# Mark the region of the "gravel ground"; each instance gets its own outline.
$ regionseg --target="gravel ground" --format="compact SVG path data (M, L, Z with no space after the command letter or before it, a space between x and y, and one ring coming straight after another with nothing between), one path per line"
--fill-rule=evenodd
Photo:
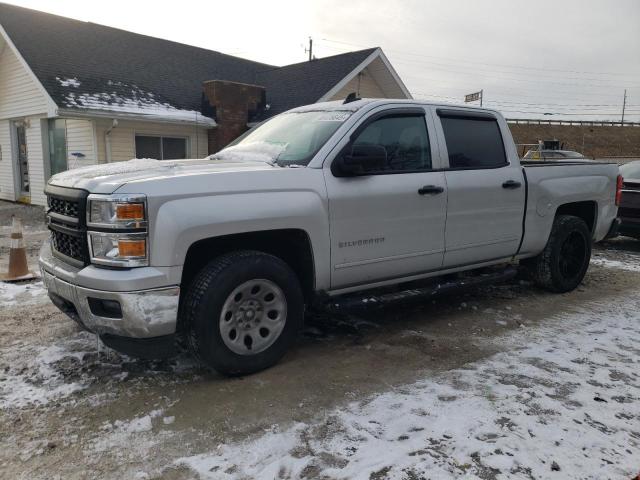
M640 242L622 238L597 247L585 284L570 294L552 295L523 282L483 288L416 305L333 315L311 315L297 345L277 367L247 378L227 379L206 371L185 355L165 362L147 362L128 358L99 346L94 337L81 331L50 304L40 282L0 286L0 475L14 479L115 479L321 478L406 479L433 478L631 478L640 472ZM32 263L45 234L41 210L0 202L0 225L7 225L12 212L25 217L27 245ZM5 242L10 229L2 227L0 242ZM1 243L0 254L4 261L8 250Z

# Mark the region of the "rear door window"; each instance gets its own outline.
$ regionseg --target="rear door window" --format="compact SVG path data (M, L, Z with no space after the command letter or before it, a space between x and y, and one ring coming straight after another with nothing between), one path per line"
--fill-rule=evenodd
M441 121L447 146L450 168L455 169L493 168L507 165L507 161L502 138L497 121L492 118L479 118L448 116L441 116Z

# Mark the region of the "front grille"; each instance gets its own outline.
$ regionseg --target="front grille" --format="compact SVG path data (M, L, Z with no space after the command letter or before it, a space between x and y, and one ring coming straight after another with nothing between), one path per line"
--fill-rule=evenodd
M68 257L84 262L85 255L84 257L86 241L85 237L76 236L58 231L52 229L51 236L53 248L60 253Z
M79 203L76 201L69 200L57 197L49 196L48 201L50 211L58 214L74 218L79 218Z
M86 233L86 199L89 193L83 190L58 187L48 185L45 191L49 208L47 214L48 226L51 232L51 241L54 255L61 256L63 260L79 266L89 265L89 257Z

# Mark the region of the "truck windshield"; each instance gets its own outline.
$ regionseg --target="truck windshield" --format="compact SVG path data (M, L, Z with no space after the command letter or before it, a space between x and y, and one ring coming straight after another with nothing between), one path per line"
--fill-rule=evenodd
M301 166L306 166L342 123L348 119L352 112L340 110L316 111L292 112L281 114L249 131L225 148L210 158L214 159L242 161L243 158L249 161L259 160L284 166L296 165Z

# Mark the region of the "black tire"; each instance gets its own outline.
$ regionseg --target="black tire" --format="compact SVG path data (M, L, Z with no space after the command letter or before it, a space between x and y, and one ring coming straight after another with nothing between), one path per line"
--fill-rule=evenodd
M212 261L201 270L192 283L185 296L181 313L187 332L188 345L193 354L206 365L220 373L229 376L247 375L265 369L277 363L292 345L302 326L304 315L304 303L302 291L297 276L285 262L274 256L256 251L238 251L220 256ZM279 287L286 300L286 313L283 327L275 342L259 353L237 354L228 347L222 337L222 311L232 292L240 286L256 279L266 279ZM241 329L238 335L245 335Z
M582 281L589 266L592 245L591 234L587 225L581 218L569 215L560 215L555 218L547 244L543 252L536 257L523 262L536 284L541 287L553 292L562 293L574 290Z

